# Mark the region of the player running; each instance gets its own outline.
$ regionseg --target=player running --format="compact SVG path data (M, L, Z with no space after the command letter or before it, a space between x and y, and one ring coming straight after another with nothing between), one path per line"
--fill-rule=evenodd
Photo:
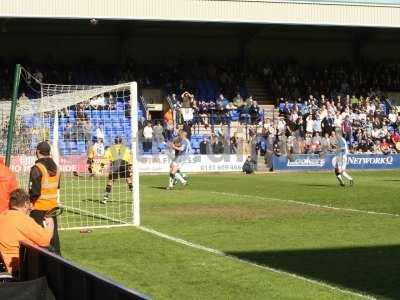
M339 131L336 132L338 147L336 153L336 155L335 174L341 186L345 186L345 184L343 178L344 177L348 180L351 186L355 183L353 179L346 171L347 162L348 148L347 142L342 135L343 134Z
M183 186L187 185L187 176L181 172L181 166L185 160L185 156L191 151L191 147L190 142L187 138L187 134L184 130L180 130L179 135L174 141L171 146L175 152L175 156L170 165L170 171L169 184L167 189L173 189L175 184L176 185L179 180Z
M125 178L128 185L129 190L132 191L133 187L131 173L132 162L131 161L131 152L129 148L124 146L122 142L122 138L118 137L115 140L115 144L109 147L105 152L104 158L110 163L109 175L105 193L102 201L100 202L105 205L110 198L111 192L114 180L121 178Z

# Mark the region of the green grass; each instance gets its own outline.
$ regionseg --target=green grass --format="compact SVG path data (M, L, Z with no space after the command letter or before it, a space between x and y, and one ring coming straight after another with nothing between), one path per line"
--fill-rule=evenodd
M191 175L189 187L172 191L162 189L166 184L167 176L141 176L142 224L161 232L222 251L232 257L292 273L343 289L384 299L400 299L400 216L371 214L303 205L276 199L286 199L341 208L350 208L400 215L400 172L352 172L356 180L355 187L339 188L332 173L289 173L248 176L236 174ZM113 229L97 229L89 234L81 234L76 231L66 231L62 233L63 251L67 258L158 299L357 299L355 295L348 294L299 279L258 268L250 264L182 245L133 228L117 228Z

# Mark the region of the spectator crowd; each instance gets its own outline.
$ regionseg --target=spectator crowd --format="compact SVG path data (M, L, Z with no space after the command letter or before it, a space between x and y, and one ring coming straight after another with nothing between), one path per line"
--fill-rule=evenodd
M336 133L338 129L345 138L352 153L376 153L387 154L400 152L400 137L399 133L400 119L399 111L381 96L372 92L365 96L347 95L343 97L339 95L334 99L328 98L321 94L318 98L311 95L304 103L291 103L287 101L279 105L279 118L273 121L267 118L262 131L262 137L266 139L272 137L275 144L281 154L318 154L332 152L337 149Z

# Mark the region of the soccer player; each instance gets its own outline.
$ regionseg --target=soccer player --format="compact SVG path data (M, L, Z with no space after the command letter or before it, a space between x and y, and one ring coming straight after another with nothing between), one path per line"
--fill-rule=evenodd
M106 150L104 156L106 160L110 163L110 168L109 173L108 180L105 193L102 201L100 202L105 205L110 198L110 196L114 180L121 178L125 178L129 189L131 192L133 189L132 179L130 170L132 166L131 152L129 148L124 146L123 142L121 137L116 137L114 145L113 145Z
M93 138L92 144L88 147L87 154L87 164L88 166L89 176L94 176L93 170L94 160L95 156L96 156L95 152L95 148L96 138Z
M184 187L187 183L187 176L181 172L181 166L185 159L186 154L190 153L191 147L190 142L187 138L187 133L180 129L178 137L174 141L171 146L175 153L175 156L170 165L170 171L169 184L167 189L173 189L174 185L179 181Z
M336 132L338 147L337 145L336 155L335 174L341 186L345 186L344 182L343 177L349 180L350 185L354 185L354 181L353 179L346 171L347 162L348 148L347 142L340 131Z
M88 155L87 163L88 165L89 176L95 176L95 173L99 173L99 161L96 159L102 158L104 157L105 151L104 144L101 138L95 139L97 138L93 138L93 143L90 147L89 145L87 156ZM101 168L100 171L101 173Z

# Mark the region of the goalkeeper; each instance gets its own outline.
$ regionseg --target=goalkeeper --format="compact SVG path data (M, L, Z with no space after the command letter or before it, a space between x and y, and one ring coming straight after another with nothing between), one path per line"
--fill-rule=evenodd
M128 148L123 145L121 137L117 137L114 144L107 149L105 153L105 158L110 164L108 180L105 193L102 201L100 202L105 205L110 198L110 196L114 180L121 178L125 178L128 185L130 192L133 188L131 173L132 161L131 152Z

